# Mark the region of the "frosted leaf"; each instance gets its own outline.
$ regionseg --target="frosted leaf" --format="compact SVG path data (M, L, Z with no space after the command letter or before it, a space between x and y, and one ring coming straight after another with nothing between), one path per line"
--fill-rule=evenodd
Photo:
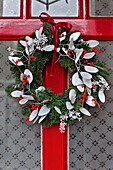
M90 45L88 46L92 48L97 46L98 44L99 46L99 42L96 40L90 40L85 42Z
M22 61L17 61L22 59L18 58L20 57L15 57L9 56L8 59L15 65L21 66L24 65Z
M27 77L28 82L29 80L29 85L33 80L33 76L30 70L29 69L25 69L24 74L24 75L28 76L29 74L29 77Z
M68 110L70 110L74 108L74 106L72 106L70 102L66 102L66 106Z
M63 32L61 35L60 39L59 37L60 42L64 40L66 37L66 32Z
M92 77L92 75L86 72L82 72L80 73L83 78L87 79L91 79Z
M76 53L75 65L77 63L79 59L83 52L83 48L79 49L76 49L74 50Z
M73 40L74 41L75 41L79 38L80 34L80 32L74 32L76 33L72 33L70 36L69 41Z
M36 30L35 34L37 39L41 36L43 29L43 27L42 27L38 30Z
M54 107L54 108L56 111L57 112L60 114L62 114L59 108L55 106Z
M45 119L47 115L45 115L40 118L38 123L40 123Z
M98 96L101 102L104 103L105 101L105 95L103 90L101 88L98 93Z
M83 58L86 59L91 59L95 54L95 52L89 52L91 53L86 53Z
M37 116L38 112L38 108L35 110L33 110L30 116L29 121L31 121Z
M92 88L92 83L91 79L87 79L83 78L83 82L87 87Z
M20 100L19 103L20 104L24 104L29 100L24 98Z
M76 99L76 91L73 89L71 89L69 93L69 98L72 104L74 104L74 103Z
M93 73L97 73L99 71L96 67L90 66L84 66L85 70L88 72Z
M26 47L27 43L26 45L26 41L20 40L20 44L25 47Z
M23 81L24 75L22 72L20 75L20 80Z
M18 90L14 90L16 91L11 92L11 96L14 97L20 97L18 96L23 95L23 92Z
M45 105L43 105L40 110L39 112L39 116L43 116L48 114L50 112L50 108L49 108Z
M72 79L72 83L74 86L78 85L77 81L79 78L78 72L77 72L73 74Z
M22 95L23 98L29 100L34 100L34 97L30 95Z
M47 51L53 51L54 49L54 45L48 45L42 48L44 49L42 50Z
M86 109L81 107L79 110L80 110L80 113L81 111L84 115L91 116L90 112Z
M37 90L36 88L36 92L39 91L44 91L45 89L45 87L44 86L40 86L40 88L39 86Z
M89 106L95 107L96 105L95 106L95 101L92 101L95 99L91 96L88 96L88 98L86 102Z

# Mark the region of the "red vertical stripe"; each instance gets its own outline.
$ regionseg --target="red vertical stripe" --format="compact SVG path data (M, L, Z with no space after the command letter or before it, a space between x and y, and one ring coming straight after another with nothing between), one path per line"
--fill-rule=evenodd
M42 170L67 170L68 163L67 158L68 153L67 146L68 139L67 130L67 126L64 134L61 134L59 130L59 124L55 124L48 128L46 128L42 127ZM67 82L67 73L65 69L61 67L59 63L56 64L56 72L53 77L50 77L51 63L48 63L44 71L43 72L43 78L44 82L43 83L46 88L48 87L52 89L55 93L61 93L63 88L66 86Z

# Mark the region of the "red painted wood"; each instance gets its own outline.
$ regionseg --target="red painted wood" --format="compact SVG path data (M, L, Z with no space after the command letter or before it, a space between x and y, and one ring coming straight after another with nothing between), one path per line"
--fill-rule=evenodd
M65 21L66 22L70 22L73 26L73 30L79 30L82 34L84 38L89 39L106 40L113 40L113 17L91 17L89 14L90 9L89 6L89 0L79 0L79 8L78 17L63 17L65 18L57 17L53 17L56 18L55 22ZM40 21L38 17L31 17L30 10L31 12L31 4L30 0L21 0L21 14L20 18L16 17L0 17L0 39L17 39L22 36L27 35L29 35L34 31L40 27L42 23ZM24 9L22 12L23 5L26 1L26 15L24 14Z
M64 134L61 134L59 130L59 124L55 124L48 128L46 128L42 127L42 170L67 170L68 164L67 158L68 154L67 147L68 138L67 131L67 126ZM54 76L50 77L51 66L51 62L49 62L43 72L43 80L44 80L43 84L47 89L47 87L52 89L55 93L62 93L62 90L67 83L67 73L65 69L61 67L59 63L56 64L56 68L54 74Z
M85 38L90 39L105 40L113 40L113 18L109 17L105 18L106 17L102 18L98 17L100 18L92 19L84 19L86 20L80 19L68 19L64 20L64 18L63 21L70 22L73 26L73 30L75 29L80 31ZM22 36L27 35L31 35L31 33L37 29L39 29L42 24L39 20L40 19L23 19L25 20L19 19L11 19L13 20L5 19L6 20L1 19L0 22L0 39L17 39ZM62 19L58 19L54 21L57 22L61 22L62 20Z

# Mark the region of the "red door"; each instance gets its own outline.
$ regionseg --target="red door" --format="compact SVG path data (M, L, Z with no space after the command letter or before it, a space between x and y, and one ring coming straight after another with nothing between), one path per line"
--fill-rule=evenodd
M113 18L111 17L91 17L90 14L90 0L79 0L77 4L75 4L79 6L77 8L78 10L77 15L74 16L74 14L67 17L65 16L60 16L54 17L56 23L57 22L63 21L71 23L73 26L73 30L75 29L80 31L81 32L84 39L110 40L113 40ZM68 128L66 129L65 134L60 134L59 129L59 125L56 124L49 128L42 128L42 170L68 170L69 166L68 165ZM20 14L12 16L5 16L5 15L0 17L0 39L12 40L13 39L18 39L20 36L29 35L41 26L42 23L41 23L39 18L33 13L33 0L21 0L19 1L20 9L19 7L20 13ZM66 82L67 82L65 78L67 73L66 72L59 64L57 66L59 71L59 75L55 78L53 78L49 79L48 74L50 68L50 64L45 67L46 71L44 75L44 85L51 88L57 93L61 92L62 88L66 86ZM44 4L49 13L50 6L49 1L44 0L46 3ZM53 85L58 81L59 81L57 88ZM67 1L63 3L67 3L69 1L65 0Z

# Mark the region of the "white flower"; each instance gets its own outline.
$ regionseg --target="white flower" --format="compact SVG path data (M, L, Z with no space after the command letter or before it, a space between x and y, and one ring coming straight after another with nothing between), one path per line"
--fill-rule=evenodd
M41 27L38 31L37 29L35 33L36 37L34 40L34 43L36 47L36 49L43 51L43 48L46 42L48 41L46 36L43 34L42 35L43 27Z

